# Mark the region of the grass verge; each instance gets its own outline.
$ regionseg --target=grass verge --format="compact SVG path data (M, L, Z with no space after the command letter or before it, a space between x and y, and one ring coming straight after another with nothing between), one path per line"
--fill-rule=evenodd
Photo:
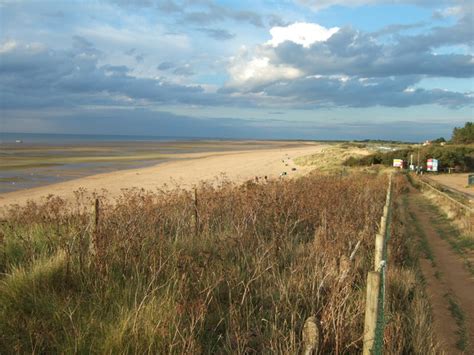
M468 338L466 326L465 321L465 315L463 311L451 293L444 294L449 304L449 309L452 315L455 320L458 327L457 333L459 337L458 341L456 343L457 348L462 351L466 350L468 343Z
M430 221L440 236L449 243L453 251L462 257L466 269L474 276L474 265L470 258L472 258L474 254L474 238L465 234L462 234L458 228L454 225L454 221L450 218L437 206L431 203L424 203L422 207L429 211L430 211Z

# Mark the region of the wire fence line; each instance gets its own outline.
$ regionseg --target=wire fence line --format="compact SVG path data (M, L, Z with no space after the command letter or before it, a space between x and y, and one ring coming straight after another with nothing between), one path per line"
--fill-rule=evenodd
M389 229L391 218L392 179L390 174L385 204L378 233L377 234L375 240L374 271L369 271L367 279L367 290L364 331L363 340L363 354L382 354L383 350L383 340L385 321L385 292L387 259L387 243L390 238L390 233Z
M461 202L455 199L437 188L430 183L422 179L417 179L417 181L421 183L424 187L429 187L432 191L446 199L452 203L456 206L464 210L469 214L471 215L473 212L473 208L469 206L468 206Z
M452 191L456 192L455 190L445 186L442 184L432 185L432 180L425 180L420 178L416 178L415 182L419 183L419 187L421 191L429 191L433 192L435 196L440 197L443 202L443 204L446 203L451 213L454 213L455 218L461 223L463 230L467 232L471 237L474 230L474 208L465 204L449 195L440 189L448 188L448 191Z
M369 271L367 278L367 289L365 318L363 340L363 354L382 354L383 348L383 341L385 321L385 293L387 258L387 243L390 238L390 233L389 229L391 217L392 177L390 174L383 213L375 240L374 271ZM317 353L320 334L317 326L315 316L310 316L305 322L302 330L303 350L303 354L308 355ZM360 245L360 239L351 254L349 260L353 259ZM342 274L341 280L347 275Z

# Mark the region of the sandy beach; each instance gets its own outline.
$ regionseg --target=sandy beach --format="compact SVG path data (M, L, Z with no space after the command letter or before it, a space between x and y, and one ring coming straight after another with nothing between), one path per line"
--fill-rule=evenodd
M111 197L119 196L123 189L140 188L147 190L153 190L167 186L172 187L190 188L202 181L214 181L225 178L237 183L241 183L256 177L262 178L266 176L270 179L278 178L282 172L288 172L284 179L304 175L313 168L296 166L293 159L303 156L317 153L324 149L326 145L314 143L301 143L301 144L262 150L202 153L188 154L182 156L180 160L167 162L153 166L144 168L124 170L94 175L82 178L35 188L0 194L0 207L5 207L12 204L24 204L29 200L39 201L47 195L52 194L68 199L74 198L74 192L81 188L86 189L89 193L107 190L107 195Z
M470 197L470 200L474 200L474 187L468 187L468 176L467 172L462 174L445 174L429 176L431 177L429 178L439 183L443 184L452 189L456 190L465 194Z

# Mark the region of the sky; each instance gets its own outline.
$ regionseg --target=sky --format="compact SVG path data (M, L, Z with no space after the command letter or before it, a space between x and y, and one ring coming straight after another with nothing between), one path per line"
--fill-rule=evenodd
M417 141L443 136L449 138L453 128L474 119L474 2L470 0L219 0L66 0L0 0L0 131L7 132L145 135L191 137L295 139L386 139Z

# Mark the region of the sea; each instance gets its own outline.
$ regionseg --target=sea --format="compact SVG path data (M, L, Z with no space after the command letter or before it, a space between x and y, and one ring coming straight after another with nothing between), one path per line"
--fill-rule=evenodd
M86 134L64 134L56 133L52 134L48 133L22 133L0 132L0 144L9 144L19 142L27 144L44 144L53 145L76 144L87 144L101 142L155 142L178 141L220 140L226 140L213 137L206 138L188 137L155 136L139 135L108 135Z
M0 132L0 194L42 186L92 175L126 169L140 168L159 164L172 160L179 160L179 154L268 148L273 143L257 141L251 142L243 140L214 138L178 137L123 135L54 134L22 133L10 133Z

